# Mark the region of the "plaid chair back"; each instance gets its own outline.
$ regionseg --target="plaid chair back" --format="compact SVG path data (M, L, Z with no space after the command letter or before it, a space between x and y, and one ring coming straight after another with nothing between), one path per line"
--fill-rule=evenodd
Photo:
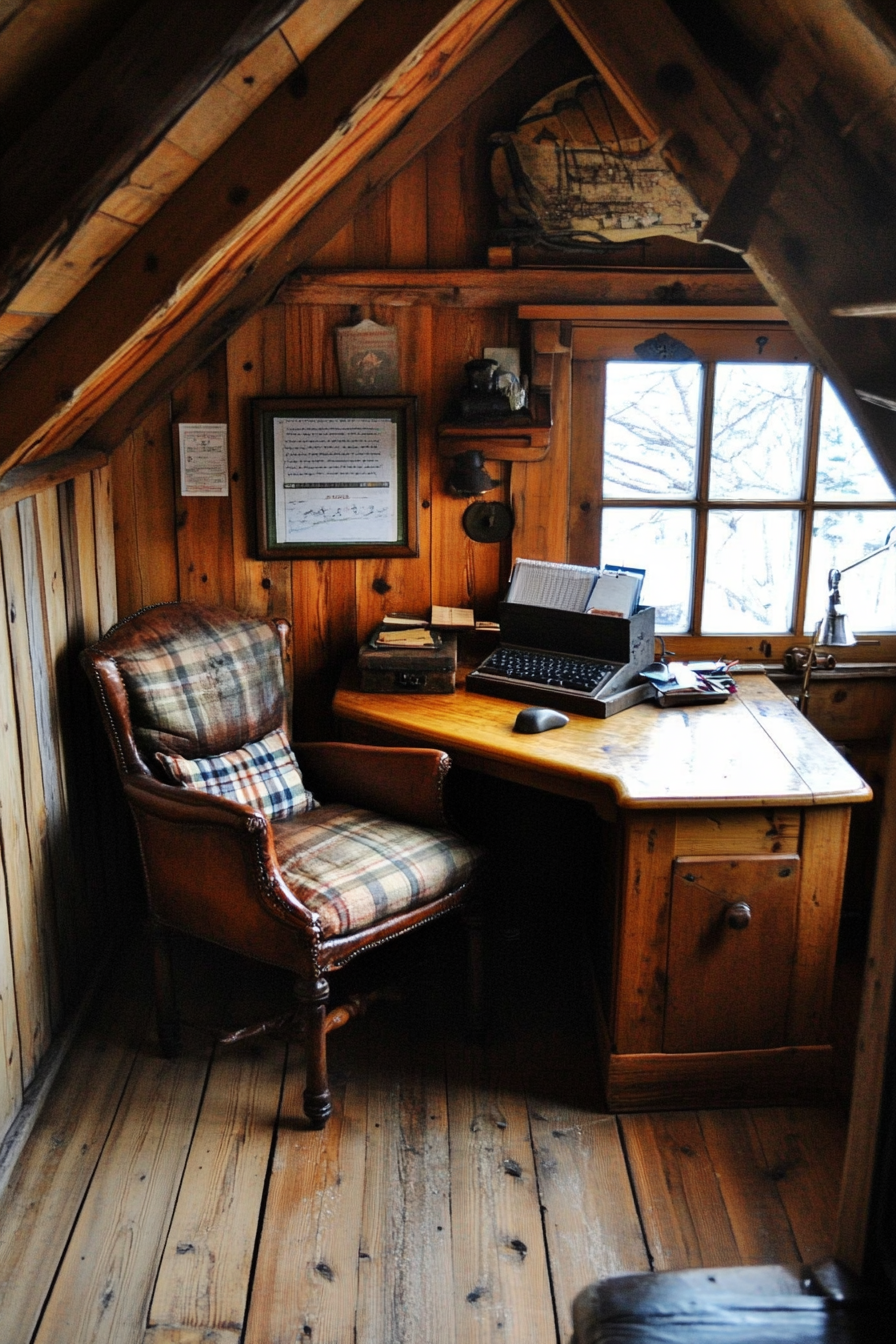
M272 624L225 609L186 604L165 604L147 610L119 625L104 638L100 647L114 658L127 692L134 736L142 753L149 761L158 749L190 758L215 755L258 740L284 723L284 683L280 641Z

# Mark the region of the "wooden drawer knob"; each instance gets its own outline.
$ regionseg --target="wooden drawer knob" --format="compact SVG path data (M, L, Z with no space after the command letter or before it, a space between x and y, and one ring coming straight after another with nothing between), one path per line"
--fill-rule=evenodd
M735 930L742 930L749 925L752 915L751 907L745 901L738 901L729 906L726 917L728 927Z

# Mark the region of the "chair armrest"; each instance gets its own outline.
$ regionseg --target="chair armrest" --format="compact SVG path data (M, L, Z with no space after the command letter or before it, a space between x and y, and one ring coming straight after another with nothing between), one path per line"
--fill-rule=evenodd
M346 802L419 826L440 827L448 825L443 806L443 783L452 762L443 751L427 748L383 747L330 742L293 744L308 786L322 801Z
M255 818L266 826L267 821L263 814L249 806L220 796L206 793L200 790L167 783L150 776L136 776L123 779L124 791L131 806L166 820L191 824L223 825L239 830L254 830L258 824L247 826L248 818Z
M122 785L138 826L151 903L160 893L156 877L180 856L186 882L198 891L207 884L211 890L223 888L221 873L225 873L228 896L260 896L266 908L288 922L313 932L317 927L316 917L296 898L280 874L271 826L264 814L250 806L196 790L167 784L150 777L124 777ZM210 851L222 855L215 872L197 871L204 867L198 853L196 866L190 865L190 850L181 853L181 847L191 844L181 833L188 826L193 837L205 830Z

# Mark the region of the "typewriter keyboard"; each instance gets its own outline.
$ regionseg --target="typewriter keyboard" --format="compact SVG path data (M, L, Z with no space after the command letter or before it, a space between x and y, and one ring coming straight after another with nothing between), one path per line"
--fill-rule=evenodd
M618 670L618 664L610 664L579 656L502 645L480 666L479 671L492 675L534 684L555 687L592 694L614 672Z

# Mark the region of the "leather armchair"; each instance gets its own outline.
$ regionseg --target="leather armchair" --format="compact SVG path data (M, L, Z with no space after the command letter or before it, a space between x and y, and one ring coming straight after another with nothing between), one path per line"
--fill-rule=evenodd
M162 604L129 617L82 654L138 831L155 941L155 994L160 1043L168 1054L178 1050L179 1034L166 930L176 929L294 972L308 1046L304 1109L312 1127L323 1127L331 1109L326 1063L326 1031L346 1019L343 1011L327 1016L328 975L363 950L459 908L468 898L481 853L447 828L441 789L451 761L440 750L320 743L295 745L304 781L322 806L286 820L272 821L259 808L166 781L155 757L159 749L194 758L230 751L287 726L283 671L289 633L288 622L254 620L230 611L189 604ZM365 859L351 872L353 845ZM376 877L366 862L375 853ZM328 853L340 860L329 870ZM468 921L474 937L479 922Z

